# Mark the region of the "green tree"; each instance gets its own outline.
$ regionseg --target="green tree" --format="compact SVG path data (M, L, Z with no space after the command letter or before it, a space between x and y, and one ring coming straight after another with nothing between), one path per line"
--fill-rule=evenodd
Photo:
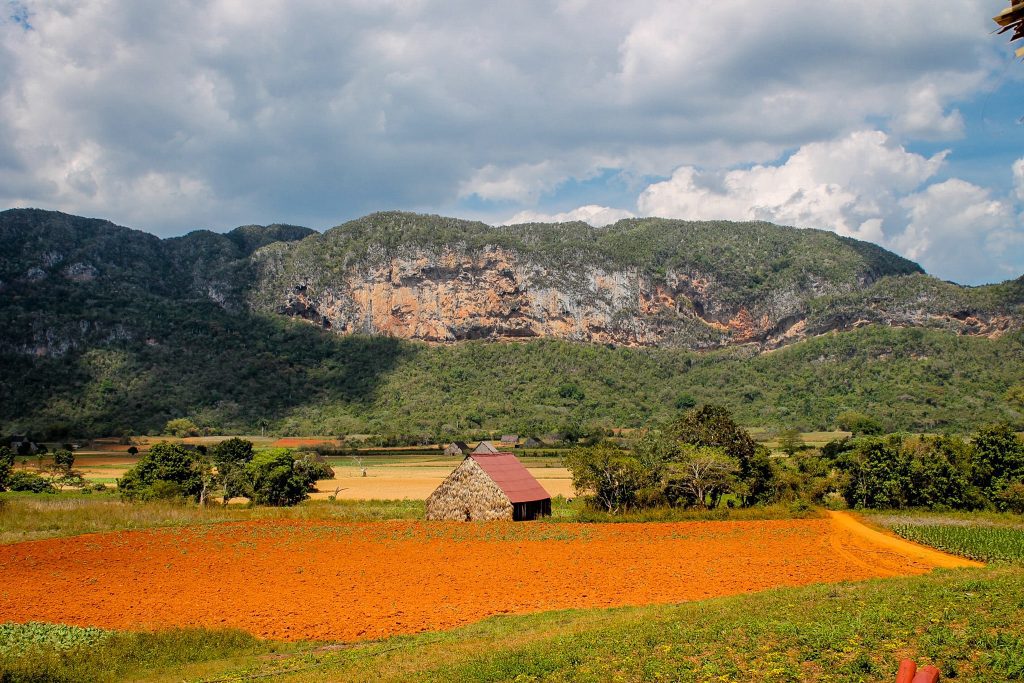
M771 479L773 469L764 461L767 456L757 457L758 447L747 431L739 426L725 407L706 405L699 408L685 412L665 429L666 433L682 444L702 447L721 448L726 456L734 460L738 466L738 484L742 485L741 503L746 506L751 505L764 498L773 486Z
M910 506L918 507L964 509L983 507L984 503L971 484L972 460L972 448L959 437L945 435L905 441L902 448L909 455L910 463L907 501Z
M190 419L186 418L176 418L168 421L164 428L164 433L180 438L182 438L199 435L200 431L199 427Z
M217 471L216 479L222 489L222 503L226 506L231 498L238 497L249 497L250 491L249 480L246 467L254 457L253 442L235 437L216 444L208 452Z
M150 451L141 457L136 466L128 470L118 482L118 489L126 500L143 500L155 498L165 498L184 497L200 501L204 499L210 471L209 464L200 452L178 444L162 442L153 446Z
M589 491L593 493L592 500L596 507L612 514L628 509L634 505L637 493L649 478L649 474L637 459L629 453L608 442L603 442L594 446L573 448L564 458L565 464L572 474L574 487L579 491Z
M739 467L736 460L726 455L724 447L695 446L687 444L680 449L679 458L668 466L665 475L665 486L666 496L673 505L695 505L709 510L717 507L723 495L734 488Z
M883 434L884 428L882 424L876 419L866 414L854 411L846 411L836 416L836 424L840 429L851 432L856 436L862 435L875 436Z
M59 449L54 451L53 457L55 469L56 468L64 473L69 473L73 468L75 461L75 456L73 451L65 449Z
M805 445L801 434L799 430L795 428L789 428L779 432L777 438L780 450L792 457L797 451L802 449Z
M1016 482L1024 481L1024 444L1007 423L985 426L973 435L973 441L975 452L971 477L972 481L987 499L995 502L1002 509L1007 508L1001 501L1001 492Z
M0 446L0 491L4 490L7 486L10 475L13 467L15 456L14 452L8 446Z
M844 492L845 498L851 505L862 508L902 508L907 506L911 495L911 462L903 447L902 437L892 436L887 438L873 437L863 437L852 442L854 448L841 454L836 462L850 477Z
M285 506L294 505L307 498L309 490L315 482L308 471L296 466L296 460L288 449L271 449L257 453L246 466L246 471L249 481L252 502L259 505Z
M674 405L677 410L688 410L694 408L698 402L696 400L690 393L684 392L678 395L674 403Z

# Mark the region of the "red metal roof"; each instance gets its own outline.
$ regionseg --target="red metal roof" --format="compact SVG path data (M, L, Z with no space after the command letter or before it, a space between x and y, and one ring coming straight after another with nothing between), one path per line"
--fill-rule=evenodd
M512 503L521 503L549 499L550 495L526 469L512 453L497 453L495 454L473 454L469 456L490 476L506 495Z

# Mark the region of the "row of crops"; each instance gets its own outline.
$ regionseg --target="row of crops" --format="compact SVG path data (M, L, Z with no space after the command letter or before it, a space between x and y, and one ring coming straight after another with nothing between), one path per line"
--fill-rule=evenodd
M951 553L985 562L1024 562L1024 527L988 525L983 526L965 525L961 523L944 523L940 520L924 523L891 523L890 528L896 533L909 540L943 550Z

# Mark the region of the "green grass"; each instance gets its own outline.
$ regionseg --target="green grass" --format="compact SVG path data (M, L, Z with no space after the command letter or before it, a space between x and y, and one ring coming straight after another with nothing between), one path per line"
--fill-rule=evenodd
M613 515L588 508L580 499L575 499L570 503L566 503L564 516L572 521L591 523L638 523L716 521L745 521L779 519L801 519L821 516L821 511L803 505L779 504L746 508L729 508L724 506L711 510L664 507L624 512ZM553 505L553 517L558 515L557 506Z
M422 519L424 515L424 501L405 500L387 501L309 501L292 508L230 506L226 508L216 505L202 507L187 503L156 501L137 503L125 503L112 494L97 494L85 495L70 493L54 495L12 494L0 494L0 544L92 533L160 527L200 525L261 519L323 519L353 521L371 521L391 519Z
M0 624L0 680L5 682L30 681L62 682L135 680L177 676L182 666L220 660L220 667L230 666L241 657L263 655L295 649L291 645L259 640L245 632L233 630L172 629L151 633L120 632L31 623L26 625Z

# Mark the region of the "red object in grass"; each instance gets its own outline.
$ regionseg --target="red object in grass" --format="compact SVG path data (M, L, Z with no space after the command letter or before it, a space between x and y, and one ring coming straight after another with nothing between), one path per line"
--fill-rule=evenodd
M921 668L913 679L911 683L938 683L940 676L940 671L935 667L930 665Z
M912 683L917 670L916 662L909 659L905 659L901 661L896 679L896 683Z

